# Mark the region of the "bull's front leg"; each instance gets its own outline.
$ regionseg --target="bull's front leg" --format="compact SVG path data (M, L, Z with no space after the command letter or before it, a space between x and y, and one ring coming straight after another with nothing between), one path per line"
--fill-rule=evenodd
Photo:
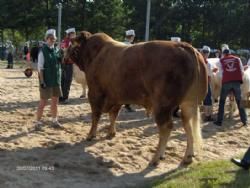
M101 112L92 112L92 125L89 133L87 137L87 140L90 141L94 138L96 137L97 127L99 120L101 116Z
M102 113L102 110L104 102L104 97L100 95L94 95L97 93L93 93L89 92L88 95L89 100L92 112L92 125L89 133L87 137L87 140L90 141L94 138L96 137L97 127L98 123ZM98 94L100 94L99 92Z
M116 134L116 129L115 122L118 114L121 107L121 105L117 105L117 106L112 107L110 111L109 112L110 124L109 131L107 135L108 140L109 139L112 139Z

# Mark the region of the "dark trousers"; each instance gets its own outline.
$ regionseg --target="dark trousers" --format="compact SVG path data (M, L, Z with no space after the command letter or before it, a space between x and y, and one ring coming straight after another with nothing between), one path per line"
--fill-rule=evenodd
M73 70L73 64L63 64L62 67L62 73L61 82L62 96L64 99L68 99L70 88L72 82Z
M212 101L211 88L209 83L208 85L208 91L206 96L203 102L204 105L207 106L212 106Z
M222 123L224 114L224 109L226 98L230 91L233 91L236 101L237 105L240 115L240 118L243 124L247 122L247 118L245 110L240 104L241 99L241 95L240 82L229 82L227 83L222 84L221 95L220 93L219 110L217 120L217 122Z
M244 155L242 160L248 164L250 164L250 146Z
M13 61L8 61L7 67L5 68L9 69L12 69L13 67Z

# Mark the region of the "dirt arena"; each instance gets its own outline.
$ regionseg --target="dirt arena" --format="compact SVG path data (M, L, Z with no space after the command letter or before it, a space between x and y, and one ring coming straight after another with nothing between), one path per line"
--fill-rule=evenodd
M39 99L37 73L35 72L31 78L26 78L23 73L24 68L4 69L5 65L1 62L0 67L0 179L0 187L9 188L83 188L96 188L103 187L111 188L120 187L148 187L152 181L159 179L170 173L180 165L186 146L186 137L179 119L174 119L174 129L168 142L165 159L155 168L147 166L154 153L158 140L157 129L152 119L146 117L144 109L135 106L137 112L129 113L122 110L117 121L117 136L111 140L105 138L107 132L106 128L109 123L108 116L104 113L99 124L97 138L92 142L84 141L91 126L90 109L87 99L80 99L81 86L73 82L71 89L69 104L59 105L59 121L64 125L64 130L56 130L50 126L50 115L49 107L46 107L44 115L44 126L41 131L36 131L32 128ZM219 159L228 159L244 152L250 143L250 128L241 127L238 112L236 112L233 120L226 119L223 127L217 127L210 123L202 123L202 133L204 140L204 146L200 161ZM216 105L213 111L217 112Z

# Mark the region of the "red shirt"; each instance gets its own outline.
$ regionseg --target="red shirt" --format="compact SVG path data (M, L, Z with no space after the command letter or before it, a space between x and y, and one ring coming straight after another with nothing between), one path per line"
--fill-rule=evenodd
M70 38L66 37L66 39L65 37L61 43L61 47L60 45L61 49L63 49L64 50L68 48L71 44ZM65 60L64 58L63 63L68 64L73 64L73 62L68 59L69 60Z
M62 40L60 48L65 49L69 47L70 43L70 39L67 37Z
M226 55L226 56L220 59L220 60L222 67L223 70L222 83L225 83L233 81L237 81L242 82L242 74L240 62L239 58L235 57L237 56L230 55Z

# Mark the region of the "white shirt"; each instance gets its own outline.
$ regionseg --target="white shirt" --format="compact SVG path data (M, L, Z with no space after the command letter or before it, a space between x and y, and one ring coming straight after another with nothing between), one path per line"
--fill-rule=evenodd
M38 56L38 61L37 68L39 72L44 69L44 56L42 50L40 50Z
M207 66L208 76L210 76L211 78L212 74L212 68L210 67L212 67L209 61L207 61Z
M250 57L247 63L248 67L250 67Z

